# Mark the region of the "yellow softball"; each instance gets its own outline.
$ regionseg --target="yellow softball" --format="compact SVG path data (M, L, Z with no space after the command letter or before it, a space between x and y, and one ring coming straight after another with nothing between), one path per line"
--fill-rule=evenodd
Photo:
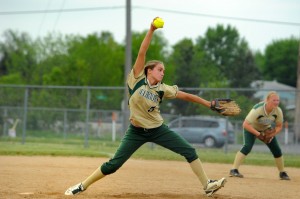
M164 24L164 23L163 19L158 17L159 18L157 18L153 21L153 25L157 28L163 28Z

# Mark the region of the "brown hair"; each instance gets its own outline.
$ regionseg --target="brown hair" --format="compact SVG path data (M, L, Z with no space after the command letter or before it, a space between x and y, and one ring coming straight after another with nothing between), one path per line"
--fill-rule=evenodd
M163 64L163 62L156 60L150 60L152 61L148 61L145 65L144 69L144 73L147 77L147 73L148 69L151 69L152 70L155 66L159 64Z

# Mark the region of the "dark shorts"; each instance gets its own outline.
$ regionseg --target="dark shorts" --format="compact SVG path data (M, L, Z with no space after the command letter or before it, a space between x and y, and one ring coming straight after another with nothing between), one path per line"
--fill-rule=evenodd
M114 156L109 161L102 164L101 168L102 174L107 175L113 173L121 167L132 155L137 149L147 142L152 142L168 149L183 156L189 163L193 161L198 158L196 151L186 140L176 133L170 130L167 125L164 124L159 127L151 129L140 128L130 125L117 150Z

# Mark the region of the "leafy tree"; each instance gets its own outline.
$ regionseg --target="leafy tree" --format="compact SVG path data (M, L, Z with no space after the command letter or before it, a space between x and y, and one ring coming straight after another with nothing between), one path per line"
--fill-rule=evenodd
M2 77L8 74L8 69L6 64L8 57L8 53L3 45L4 44L0 44L1 52L2 56L1 54L0 67L0 77Z
M193 62L193 57L195 52L194 49L194 45L191 39L183 39L173 46L173 51L171 55L170 61L175 67L175 72L174 83L179 85L181 87L192 87L199 86L199 73L197 69L197 66L194 67Z
M265 80L273 80L275 79L280 82L291 86L296 87L297 77L297 64L298 54L299 40L292 38L274 41L266 47L264 58L264 62L261 64L259 66Z
M255 65L256 65L259 71L261 78L261 79L265 78L263 77L263 73L262 69L263 71L262 67L263 69L262 65L263 67L265 60L264 54L259 51L256 51L254 54Z
M115 42L111 34L104 31L101 35L93 34L86 37L81 37L77 36L73 37L68 37L66 53L55 54L55 55L44 61L45 62L53 64L51 72L45 75L44 78L46 84L59 85L88 86L118 86L123 85L123 78L124 58L123 47ZM60 60L57 64L56 60Z
M68 36L64 37L60 34L48 34L47 36L41 39L37 39L36 43L36 47L38 52L38 63L34 71L34 79L33 77L34 84L39 85L59 85L60 77L58 75L56 80L51 82L49 78L49 74L51 74L53 69L56 72L64 66L68 57L67 51L68 45L68 40L70 40L71 36Z
M212 64L219 69L221 73L217 72L215 74L219 77L225 76L228 82L230 87L248 87L253 80L259 77L259 72L255 64L253 55L248 46L247 42L242 38L241 39L238 32L233 26L232 28L229 24L226 28L222 25L217 25L217 28L208 28L207 32L206 32L204 37L199 37L196 45L199 45L205 54L206 63L211 63L206 67L212 67Z
M171 60L175 67L175 80L180 86L191 87L219 87L248 87L253 80L259 77L259 72L255 64L252 52L249 50L247 42L239 36L238 31L234 28L230 26L225 27L218 24L216 28L209 28L203 37L199 36L194 46L193 41L186 39L182 40L173 47L174 51L171 55ZM175 102L174 105L178 111L184 114L195 113L196 109L198 113L203 113L203 110L194 104L187 104L183 102ZM207 99L211 99L222 96L226 97L227 94L223 91L217 92L206 92L200 91L199 93L195 92L194 94L199 94Z
M124 84L123 78L124 60L124 54L123 47L115 42L111 34L107 32L104 32L99 35L95 34L89 35L86 37L81 37L77 36L68 38L66 54L59 54L46 61L50 63L55 63L55 60L61 60L58 65L54 65L50 73L44 76L44 83L52 85L61 85L84 86L123 86ZM92 100L91 104L95 105L98 109L101 106L107 108L117 105L120 106L120 102L123 94L106 91L92 92ZM86 97L87 93L85 91L73 90L70 94L74 103L72 107L80 105L80 108L85 108L85 101L81 101L82 97ZM99 102L98 98L100 96L105 97L107 100Z
M13 77L21 77L21 80L17 79L16 83L23 82L28 84L32 84L32 75L34 70L37 63L37 53L35 47L35 43L31 39L29 35L25 33L20 33L9 30L4 33L5 42L0 43L1 59L1 63L0 61L1 67L0 66L1 71L0 74L5 75L13 75ZM19 74L20 76L16 75Z
M185 38L180 41L173 46L173 50L170 56L169 60L174 74L172 77L173 79L172 84L178 85L181 89L185 87L198 87L200 83L200 79L199 74L200 76L199 64L193 64L195 51L193 41L190 39ZM187 114L193 110L195 105L179 100L172 101L172 105L176 111L176 113Z

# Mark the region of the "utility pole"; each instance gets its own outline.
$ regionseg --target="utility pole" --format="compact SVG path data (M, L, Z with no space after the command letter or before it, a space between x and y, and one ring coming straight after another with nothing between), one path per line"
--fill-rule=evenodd
M297 80L296 95L296 100L295 115L294 126L295 132L296 144L298 144L300 137L300 41L299 39L298 56L297 74Z
M126 46L125 59L124 78L124 92L123 111L123 132L125 132L129 123L129 117L128 100L127 85L126 81L127 79L127 75L129 74L132 64L132 43L131 24L131 0L126 0Z

